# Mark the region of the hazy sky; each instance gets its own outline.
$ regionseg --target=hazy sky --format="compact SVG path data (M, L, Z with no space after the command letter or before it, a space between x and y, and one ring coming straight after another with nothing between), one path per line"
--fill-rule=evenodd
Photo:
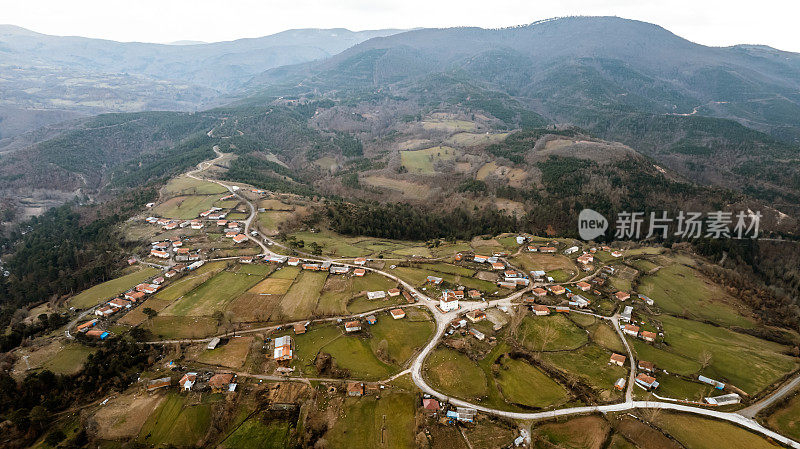
M48 34L77 35L126 41L169 42L180 40L216 41L261 36L292 28L321 28L342 27L354 30L385 28L440 27L459 26L505 27L557 16L576 15L613 15L656 23L688 39L707 45L729 45L739 43L765 44L782 49L800 52L800 34L797 23L800 12L800 1L796 0L549 0L190 0L35 0L13 1L4 0L0 12L0 22L17 25Z

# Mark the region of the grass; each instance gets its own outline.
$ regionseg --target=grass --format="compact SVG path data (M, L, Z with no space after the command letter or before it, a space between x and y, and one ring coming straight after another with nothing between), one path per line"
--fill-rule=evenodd
M242 423L218 446L222 448L239 449L279 449L290 447L292 425L288 421L275 419L264 422L259 416L255 416Z
M579 348L588 342L587 332L576 325L562 314L554 314L549 316L534 317L529 315L524 318L517 332L517 338L521 344L531 350L537 351L541 350L546 351L571 350ZM543 347L543 336L550 334L549 342Z
M350 371L350 378L354 378L368 380L379 380L388 377L395 372L399 371L392 366L379 360L372 351L369 339L353 336L345 336L334 340L322 348L323 351L329 353L335 359L337 367L346 369Z
M295 212L287 211L268 211L264 212L258 212L257 217L258 223L260 230L271 235L278 233L278 227L293 216Z
M299 267L285 266L277 270L270 275L270 278L277 279L287 279L294 280L297 276L303 270Z
M451 160L457 155L457 150L451 147L443 146L438 146L421 150L409 151L400 151L402 164L410 173L425 174L432 174L435 172L434 167L435 162L447 160Z
M734 449L751 449L774 448L780 447L769 442L764 438L737 426L726 422L690 415L670 413L660 415L657 423L658 427L669 434L685 446L694 449L715 449L719 448Z
M200 194L227 194L228 190L224 187L215 183L191 178L187 176L178 176L170 180L162 190L166 194L173 195Z
M103 301L108 300L124 292L147 279L156 275L160 270L147 266L139 270L106 282L99 284L88 289L71 298L70 302L71 306L78 308L87 308L92 307Z
M403 267L396 267L393 274L418 287L424 286L427 276L431 275L442 278L445 281L453 285L462 285L469 289L475 289L487 293L498 291L498 287L494 283L470 277L460 276L421 268Z
M172 281L164 288L151 297L151 299L157 299L166 303L172 302L198 287L216 274L224 269L227 263L223 261L211 262L205 264L197 270L187 273L182 277L176 280Z
M558 352L544 353L542 357L562 370L576 377L582 378L598 390L602 391L601 399L607 400L620 395L612 388L617 379L626 375L628 368L615 365L608 364L611 352L593 344L589 344L577 350L568 352Z
M236 338L230 338L228 342L211 350L204 349L197 358L198 362L214 365L218 365L228 367L234 369L238 369L242 367L250 349L253 339L252 337L240 337Z
M532 437L534 441L541 439L551 444L548 445L537 445L533 447L548 447L594 449L602 448L610 429L609 423L600 416L584 416L566 420L562 422L552 422L539 425L532 430Z
M465 398L482 397L487 395L488 388L486 375L479 365L464 355L451 349L437 348L426 358L424 368L426 376L435 389L445 394Z
M447 144L458 146L466 146L466 147L482 145L494 143L504 140L508 135L508 133L498 133L488 134L461 132L449 137L446 141Z
M511 258L511 262L515 265L520 267L527 272L534 270L540 270L548 272L548 275L555 277L552 272L556 272L560 271L564 273L561 277L565 279L556 282L562 282L570 277L579 270L572 261L572 260L565 256L558 254L549 254L524 252Z
M711 386L703 383L689 381L677 376L671 375L658 375L659 386L657 392L658 396L680 399L686 399L700 402L705 397L709 395L716 395L720 393Z
M370 396L358 398L346 398L340 415L335 423L325 435L325 439L329 442L329 447L338 447L367 448L371 447L392 448L415 448L414 433L416 402L415 395L404 393L389 393L381 395L380 399Z
M268 278L263 280L250 289L249 292L258 294L281 295L285 294L289 289L294 280L290 279Z
M391 298L387 296L385 300L369 300L364 296L358 296L365 291L387 290L396 286L396 282L381 275L371 272L362 277L352 277L330 276L326 282L315 312L321 315L341 315L349 313L355 314L404 302L402 297Z
M695 270L687 266L679 264L674 264L658 270L654 275L647 275L642 278L638 290L653 299L658 307L671 314L683 314L700 319L708 320L725 325L734 325L744 327L754 327L753 319L740 315L737 301L729 296L721 287L710 282Z
M362 178L361 181L365 184L370 186L392 190L401 193L404 198L413 199L425 199L430 193L430 186L419 184L404 180L388 178L386 177L373 175Z
M659 349L643 341L636 339L629 339L629 342L637 355L637 359L648 361L655 363L657 367L665 369L669 372L682 375L691 375L698 372L701 366L697 359L690 359L678 354L665 350Z
M304 271L299 276L286 293L280 303L280 314L288 319L299 319L310 317L316 307L319 297L327 276L327 272L318 272Z
M476 129L476 124L470 121L455 119L438 118L434 119L427 119L422 122L423 128L431 130L448 131L460 131L464 132L468 131L472 131Z
M317 374L316 370L313 364L314 360L323 347L335 339L341 337L343 332L339 327L332 325L314 325L309 328L306 333L292 337L295 341L295 349L293 365L304 373L313 375ZM279 333L274 335L277 337L284 335L286 333Z
M510 402L531 407L548 407L561 403L568 397L565 389L559 384L550 378L537 368L522 360L506 359L503 363L496 379L496 383L505 399Z
M156 446L165 446L169 445L182 446L200 446L211 424L212 403L218 399L220 395L204 395L201 403L197 405L188 405L187 396L182 396L175 392L169 392L166 399L162 403L147 419L139 435L138 442Z
M215 322L212 318L202 316L198 317L184 316L155 316L150 324L146 322L142 325L151 330L154 335L167 339L192 338L203 338L215 334L218 330Z
M626 352L624 346L618 334L610 325L603 323L598 323L589 329L590 333L590 339L594 342L601 346L618 353Z
M201 212L209 209L214 206L222 207L235 205L235 202L226 201L224 202L219 202L219 193L212 195L200 195L178 196L173 197L155 206L152 210L153 215L175 219L188 219L197 218Z
M766 425L774 430L795 440L800 440L800 395L795 394L779 406L771 413L765 417Z
M76 343L74 344L68 344L55 354L55 356L43 363L42 368L53 372L57 374L71 375L80 371L89 355L94 353L97 349L88 347Z
M259 281L259 277L233 273L228 271L221 271L196 288L162 311L163 315L184 316L209 316L218 310L224 310L228 303L254 285Z
M370 343L373 352L377 353L380 342L385 339L387 343L387 355L394 365L402 365L408 360L420 349L425 345L433 334L435 329L434 324L429 314L421 309L413 308L405 308L406 317L400 320L394 320L389 314L383 313L379 315L377 323L368 328L372 336Z

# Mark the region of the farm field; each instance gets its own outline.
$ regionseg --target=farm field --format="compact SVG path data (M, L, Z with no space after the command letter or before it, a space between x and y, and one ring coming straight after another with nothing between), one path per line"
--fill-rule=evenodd
M428 186L404 180L389 178L388 177L372 175L364 178L360 180L365 184L373 187L389 189L402 194L404 198L415 199L424 199L429 195L431 188Z
M451 145L469 147L490 144L499 142L505 139L509 133L500 133L484 134L478 133L460 132L449 137L445 142Z
M567 391L560 385L537 368L524 361L507 358L502 363L498 376L495 381L503 397L509 402L532 407L540 407L544 408L558 404L567 399Z
M80 370L90 354L94 353L96 349L76 343L66 343L56 340L42 346L34 348L22 348L15 351L18 359L14 365L13 376L19 378L24 377L27 373L46 369L58 374L70 375L76 373Z
M231 338L224 344L220 345L211 351L203 348L196 360L199 362L211 365L217 365L239 370L243 366L253 342L253 337L238 337L236 338Z
M434 164L439 161L443 161L452 160L457 154L459 150L446 146L438 146L426 149L400 152L402 164L408 171L412 173L429 175L435 173Z
M695 449L716 449L720 448L733 449L756 449L777 448L782 447L771 443L761 436L729 423L690 415L670 413L664 413L659 416L657 425L664 431L686 446Z
M175 219L190 219L197 218L200 213L214 206L225 209L236 206L237 200L220 201L221 194L212 194L210 195L189 195L175 196L157 205L152 209L152 213L158 216Z
M621 397L620 393L613 389L614 382L620 377L625 377L628 368L608 364L611 353L595 344L589 344L577 350L566 352L551 352L543 354L543 358L565 372L576 377L582 378L600 392L600 399L605 400Z
M291 446L291 432L292 428L291 423L285 420L275 419L270 419L265 422L258 414L239 424L235 429L218 447L222 448L237 449L282 449Z
M273 235L277 234L280 225L292 217L296 213L289 211L275 211L270 210L257 213L257 220L260 230L268 235Z
M429 313L422 309L411 307L404 308L407 317L400 320L394 320L387 312L381 313L377 316L377 323L369 327L371 335L370 346L377 355L382 341L387 341L386 352L387 359L393 364L402 365L407 361L420 349L426 344L433 335L435 329L433 320Z
M433 118L422 121L423 128L431 130L447 131L451 132L456 131L471 131L475 130L477 126L474 122L464 120L445 118Z
M787 399L776 407L770 414L764 416L764 420L769 428L789 437L795 440L800 440L800 395L796 394Z
M147 419L140 432L138 442L155 446L197 446L201 445L210 425L213 402L221 399L220 395L204 395L200 404L190 405L187 396L182 396L175 392L168 392L165 399Z
M276 295L283 295L288 291L293 282L293 279L288 279L274 278L270 277L261 281L250 289L248 292L257 294Z
M579 271L571 259L560 254L548 254L523 252L510 259L510 262L528 272L535 270L544 270L558 282L564 282Z
M80 308L87 308L92 307L105 300L109 300L151 277L159 273L158 269L147 266L138 270L115 279L94 286L82 292L70 299L70 303L73 307Z
M227 271L223 271L216 274L208 280L185 295L162 311L161 314L168 316L211 316L216 310L224 310L228 303L260 281L260 277L243 274L238 274Z
M171 179L161 191L171 196L182 195L199 195L222 194L227 194L228 190L224 187L218 184L212 182L195 179L188 176L179 176Z
M594 449L601 449L611 429L609 423L601 417L592 415L568 419L564 421L549 422L537 425L532 429L532 441L542 440L550 444L533 447L548 447Z
M686 314L701 319L710 320L718 323L743 327L754 327L754 320L740 315L737 301L731 297L719 286L703 278L701 274L687 266L676 263L658 270L654 275L643 276L638 287L639 292L648 296L654 300L656 305L666 312L673 314Z
M125 438L135 438L140 432L148 417L165 399L165 395L158 394L152 395L138 395L133 392L114 398L96 412L94 418L98 424L98 438L105 440L117 440Z
M204 338L216 333L218 329L214 320L208 316L162 316L160 315L153 318L152 322L144 322L142 326L151 331L155 335L165 339L190 338Z
M560 314L555 314L548 316L533 316L529 314L523 319L517 332L517 339L519 343L533 351L552 351L577 349L588 342L587 332L573 323L570 319Z
M380 399L369 396L358 398L346 398L341 412L335 424L325 435L332 447L341 447L364 448L373 447L396 448L415 448L414 435L414 417L416 410L415 395L402 393L390 393L382 395Z
M487 379L481 367L466 356L451 349L437 348L426 358L424 368L425 377L430 381L431 386L445 394L463 398L483 397L487 395L488 391Z
M421 268L402 267L398 267L391 272L416 287L421 287L427 283L426 278L430 275L440 277L445 281L453 285L462 285L469 289L475 289L485 293L491 293L500 290L500 295L508 290L499 289L494 283L470 277L449 274Z
M281 300L279 307L279 314L289 320L306 318L311 316L315 309L328 272L319 272L303 271L298 277L286 293Z

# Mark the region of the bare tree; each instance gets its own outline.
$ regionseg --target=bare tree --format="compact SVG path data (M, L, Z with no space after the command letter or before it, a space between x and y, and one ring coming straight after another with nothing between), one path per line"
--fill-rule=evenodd
M701 366L701 370L703 370L708 367L711 363L713 358L712 354L709 351L705 350L698 356L698 360Z
M553 326L551 321L548 320L544 327L543 327L539 336L541 343L540 348L541 346L540 352L544 351L547 346L550 343L554 341L558 334L557 329Z

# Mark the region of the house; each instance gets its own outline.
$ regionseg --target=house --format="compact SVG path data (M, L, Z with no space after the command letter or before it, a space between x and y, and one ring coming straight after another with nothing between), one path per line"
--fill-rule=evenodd
M614 294L617 300L621 301L625 301L629 299L630 298L630 294L626 292L619 291Z
M555 306L554 309L557 313L568 313L570 312L570 308L566 306Z
M122 308L130 308L131 306L131 302L125 299L119 298L115 298L108 302L108 305L112 307L121 309Z
M239 224L237 222L233 221L229 221L226 226L227 226L228 229L238 228L239 226Z
M550 310L547 306L537 304L533 306L533 310L535 315L538 316L546 316L550 314Z
M405 312L401 309L400 308L396 308L396 309L389 310L391 315L395 320L404 318L406 316Z
M152 249L150 253L151 256L161 258L163 259L167 259L171 256L168 252L156 249Z
M435 399L431 398L424 398L422 401L422 407L425 412L430 413L436 413L440 410L440 406L439 402Z
M232 373L220 373L216 374L209 379L208 384L212 391L216 393L220 392L229 391L229 387L236 376Z
M656 389L659 385L655 378L646 374L642 373L637 375L635 379L636 384L646 390Z
M519 276L519 275L520 274L513 270L506 270L503 274L506 279L515 278Z
M485 263L489 260L488 256L476 255L475 255L473 259L474 262L481 263Z
M576 287L585 292L590 290L591 286L589 283L583 281L579 281L581 282L576 283Z
M576 246L572 246L563 251L565 255L569 255L577 252L580 249Z
M713 386L717 389L721 390L725 388L725 384L716 380L700 375L698 377L698 381L709 384Z
M499 287L512 290L516 288L518 284L516 282L498 281L497 284Z
M415 302L415 300L413 296L408 292L407 291L403 291L402 294L406 301L406 302L410 304Z
M586 298L581 295L573 295L569 302L569 305L572 306L580 308L584 308L590 305L590 301Z
M382 299L386 298L386 292L384 291L371 291L367 292L367 298L371 300Z
M193 264L188 265L186 269L189 271L192 271L197 269L203 266L205 262L201 260L198 260L198 261L191 263Z
M292 341L290 335L286 335L281 337L276 338L274 343L275 345L273 352L273 358L277 361L289 361L293 358L293 353L291 347Z
M485 334L474 328L470 328L468 332L481 342L485 339Z
M621 251L617 250L612 252L611 251L611 255L616 258L618 258L622 256L623 254Z
M466 314L466 318L468 319L473 323L475 323L484 320L486 317L486 313L481 310L477 309L472 311L471 311Z
M473 422L476 414L476 410L474 409L463 407L457 407L455 411L451 410L446 413L447 417L455 419L462 422Z
M502 270L506 267L505 266L503 263L499 262L490 263L493 270Z
M642 339L649 342L654 342L656 338L656 333L648 331L643 331L641 334Z
M362 257L360 258L356 258L353 263L356 265L358 265L362 266L366 264L367 260L367 259Z
M164 230L172 230L177 228L178 226L178 224L174 222L171 222L164 226L163 227Z
M356 268L353 273L355 277L362 277L366 274L366 270L362 268Z
M112 335L108 332L103 330L95 329L91 329L93 330L88 330L85 335L92 338L96 338L100 340L105 340L108 336Z
M526 237L522 236L517 236L516 239L517 244L520 245L524 244L526 240Z
M221 219L217 221L217 226L226 226L228 222L226 221L228 220Z
M459 305L458 304L458 300L450 291L444 291L439 303L439 308L444 312L446 312L458 309Z
M173 277L177 275L178 274L177 271L173 270L168 270L164 275L164 277L168 279Z
M633 308L632 306L626 306L623 311L620 315L620 320L627 322L630 322L632 318L632 314Z
M287 262L287 265L292 266L298 266L300 262L300 259L296 258L289 258Z
M79 332L84 332L88 330L89 328L94 327L97 323L97 319L93 319L93 320L88 321L77 326L76 329Z
M369 325L373 325L376 324L377 320L376 316L374 315L369 315L365 318L366 320L366 321Z
M227 231L225 234L225 238L234 238L237 234L238 236L238 231Z
M332 274L345 274L349 272L349 267L337 266L331 266L328 271Z
M464 299L464 291L462 290L456 290L454 291L453 292L454 296L459 300Z
M476 290L470 290L468 293L470 299L472 299L476 300L481 298L481 292L480 292Z
M706 397L705 400L708 404L718 406L737 404L741 402L741 397L736 393L727 394L713 397Z
M593 262L593 255L588 253L578 256L577 261L580 263L585 265Z
M288 258L287 256L275 254L265 257L265 261L273 262L281 264L287 262Z
M626 382L625 378L621 377L616 381L614 385L615 389L619 390L620 391L624 390L626 383Z
M197 372L189 372L184 375L179 381L178 383L181 389L185 391L190 391L196 382L197 376Z
M153 284L160 285L164 283L165 282L165 278L160 276L155 278L150 282Z
M302 265L302 269L306 270L315 271L320 271L320 266L319 264L311 263L305 263L303 264Z
M556 252L556 248L551 246L545 246L539 248L539 252L546 253L554 253Z
M165 218L158 218L156 222L159 226L163 226L169 223L170 221L169 219Z
M294 331L296 335L303 334L305 333L307 329L305 323L295 323L293 327Z
M204 226L202 222L196 221L192 221L190 225L191 229L193 229L198 230L203 228Z
M147 387L146 386L147 391L153 391L162 388L169 387L171 383L171 377L165 377L163 378L155 379L148 382Z
M157 292L160 287L159 285L152 284L148 284L150 285L145 286L141 291L147 294L152 294L156 292Z
M237 234L233 239L234 244L235 244L241 243L249 239L248 238L247 235L243 234Z
M637 326L630 324L626 324L628 325L623 326L623 333L630 336L637 337L640 329L639 326Z
M541 280L542 279L546 276L546 272L541 270L531 270L530 273L533 278L537 280Z
M239 262L245 264L251 264L253 261L253 257L251 256L244 256L239 258Z
M212 350L216 348L216 347L220 342L221 341L219 337L213 337L209 342L207 346L208 351L209 350Z
M358 397L363 396L364 392L364 384L359 382L348 382L346 390L348 396L354 397Z
M346 332L350 333L351 332L356 332L361 330L361 326L359 321L350 321L345 323L344 327Z
M125 299L126 299L132 302L137 302L145 298L145 294L144 292L136 291L129 291L124 294Z
M95 311L95 315L97 315L103 317L107 317L115 313L116 313L117 310L111 307L107 306L104 306L99 308Z
M650 306L654 305L654 300L645 295L641 294L638 294L639 299L640 299Z
M625 362L626 358L626 356L619 354L615 353L611 355L609 363L611 363L615 364L619 366L623 366Z
M401 290L397 288L393 288L388 290L388 295L391 297L395 297L400 295L401 294Z
M532 294L537 297L543 297L547 295L547 291L543 288L539 287L532 289Z
M454 257L454 261L459 262L457 261L461 261L463 258L463 257L462 253L457 253Z
M559 295L564 294L566 290L563 286L559 285L554 285L550 287L550 291L555 295Z
M441 284L443 280L442 278L434 276L427 276L426 281L432 284L437 285Z
M655 370L655 366L653 362L652 362L640 360L638 362L638 369L643 371L652 372Z

